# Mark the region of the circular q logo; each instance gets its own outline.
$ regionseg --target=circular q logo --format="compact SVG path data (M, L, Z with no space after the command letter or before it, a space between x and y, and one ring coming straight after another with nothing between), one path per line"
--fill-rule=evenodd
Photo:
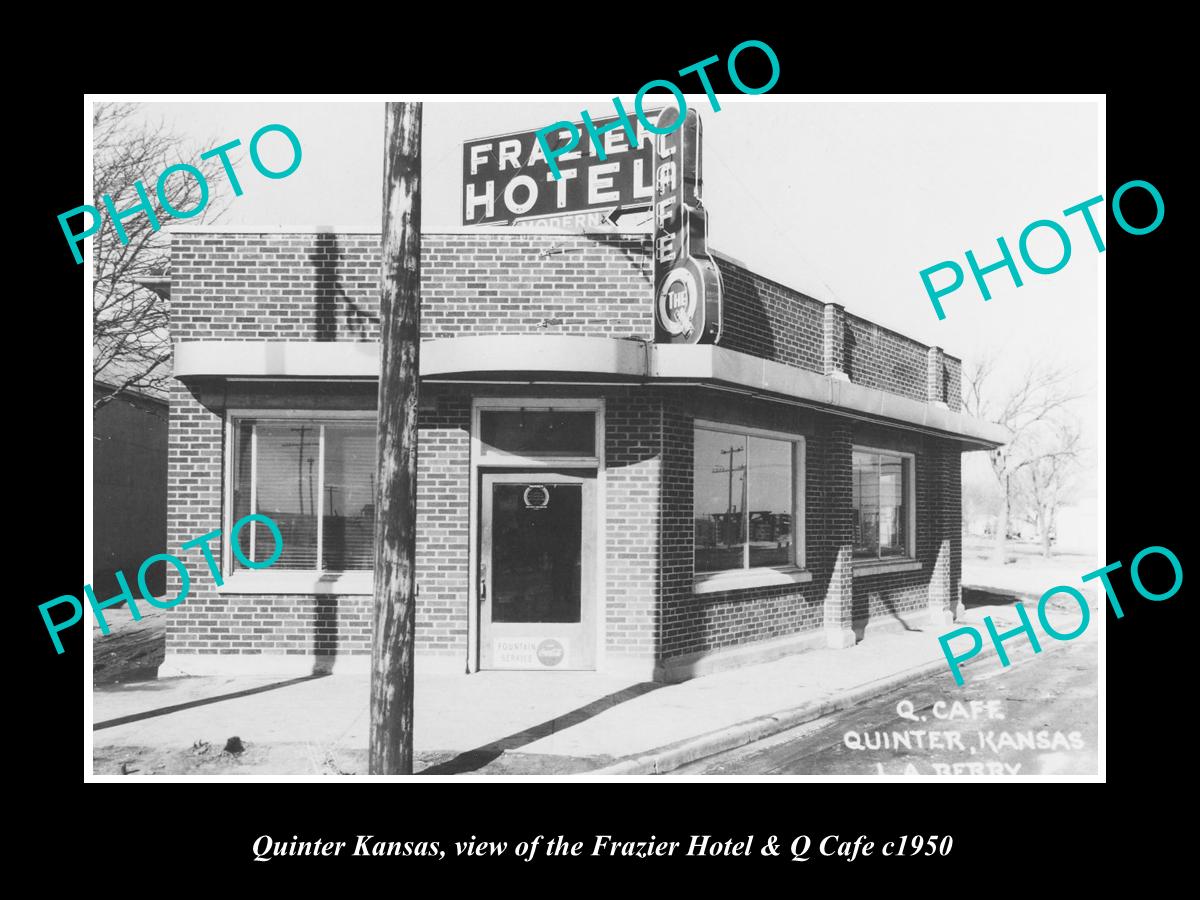
M658 298L658 315L661 328L673 335L689 335L695 330L694 321L696 313L698 290L695 276L689 268L681 266L670 271L664 280Z

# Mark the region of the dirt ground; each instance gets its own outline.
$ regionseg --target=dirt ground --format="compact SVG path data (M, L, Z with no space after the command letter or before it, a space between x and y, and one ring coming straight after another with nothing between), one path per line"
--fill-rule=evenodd
M171 750L142 747L96 747L93 772L97 775L147 776L152 775L261 775L265 773L289 772L298 775L368 775L367 751L363 748L321 752L314 745L291 743L264 745L245 742L242 753L229 753L221 746L198 740L191 748ZM612 762L610 757L581 758L505 752L488 761L470 753L436 752L427 754L417 753L413 771L418 774L456 774L464 772L489 775L520 774L571 774L601 767Z

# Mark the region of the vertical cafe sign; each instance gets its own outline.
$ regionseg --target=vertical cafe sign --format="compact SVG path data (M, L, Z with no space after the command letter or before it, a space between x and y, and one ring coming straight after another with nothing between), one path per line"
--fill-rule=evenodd
M661 343L718 343L722 321L722 285L720 273L707 248L707 214L702 201L702 126L696 110L687 109L682 125L668 134L656 134L654 158L654 233L655 341ZM657 117L656 128L660 131L677 123L678 108L666 108Z

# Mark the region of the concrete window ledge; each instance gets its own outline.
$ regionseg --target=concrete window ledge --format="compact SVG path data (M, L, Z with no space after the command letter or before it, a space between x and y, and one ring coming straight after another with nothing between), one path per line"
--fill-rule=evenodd
M854 577L858 577L915 571L920 571L923 567L922 562L915 560L904 560L884 561L869 560L865 561L854 561L853 566Z
M693 587L693 594L706 594L768 586L805 583L812 580L812 572L800 569L768 569L764 568L700 575L696 576Z
M373 595L373 573L369 571L344 573L327 573L296 571L262 571L241 571L225 576L223 585L217 588L218 593L227 594L360 595Z

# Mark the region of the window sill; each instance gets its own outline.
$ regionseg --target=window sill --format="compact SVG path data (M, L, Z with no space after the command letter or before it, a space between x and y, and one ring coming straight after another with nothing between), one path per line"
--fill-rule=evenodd
M369 571L340 573L272 570L241 571L225 576L223 585L217 588L219 594L287 594L310 595L328 594L347 595L373 595L373 572Z
M867 576L916 571L921 570L923 566L920 561L909 559L885 560L854 560L853 565L854 576Z
M811 572L797 568L777 569L764 568L699 575L694 578L693 594L705 594L768 586L805 583L811 581L813 576Z

